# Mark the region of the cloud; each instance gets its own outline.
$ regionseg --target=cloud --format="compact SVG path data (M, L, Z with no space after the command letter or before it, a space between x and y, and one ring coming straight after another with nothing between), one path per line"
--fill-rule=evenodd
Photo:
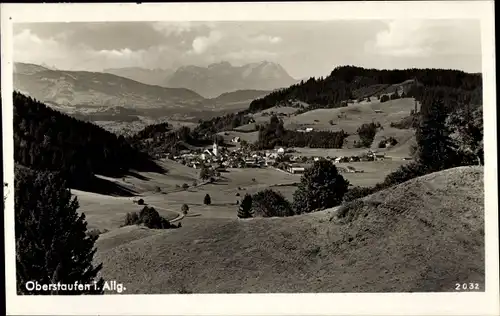
M197 37L193 40L192 45L192 51L196 54L201 54L206 52L209 48L211 46L219 42L222 38L222 33L218 31L214 30L210 32L209 36L205 36Z
M278 36L262 35L260 35L249 39L250 42L261 43L269 43L273 44L280 43L282 40L282 38Z
M373 41L368 41L365 47L367 51L372 51L379 54L400 57L429 57L439 54L480 54L479 24L473 21L459 20L396 20L388 23L387 29L378 33Z
M206 66L210 63L228 61L234 64L241 64L266 60L280 63L291 75L298 78L328 74L335 66L349 64L375 68L444 67L480 71L481 61L480 25L476 20L402 20L388 21L376 20L356 21L338 20L317 22L310 21L210 22L138 22L46 23L14 24L14 57L16 61L53 65L59 69L101 71L106 68L133 67L158 68L174 68L184 65Z

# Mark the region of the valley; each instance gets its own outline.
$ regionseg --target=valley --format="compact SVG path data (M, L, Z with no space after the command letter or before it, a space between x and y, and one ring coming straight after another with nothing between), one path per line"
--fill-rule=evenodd
M251 87L206 98L187 88L164 88L105 73L57 71L33 65L18 64L15 80L17 87L48 106L17 94L17 162L33 169L62 170L70 182L72 196L77 198L79 214L85 214L88 235L97 236L95 264L104 263L99 277L123 281L129 294L207 293L404 292L452 291L457 277L484 282L484 233L483 168L470 161L483 155L477 143L467 145L478 153L476 157L457 151L460 162L452 161L443 153L443 159L422 163L423 124L440 93L447 93L445 117L452 117L470 105L458 105L456 94L471 98L475 118L482 117L482 101L475 100L481 88L477 78L468 74L452 88L448 82L427 82L430 73L438 79L437 70L395 70L389 75L382 71L352 67L337 67L329 77L302 82L280 90L258 90ZM449 140L463 145L461 122L449 121L446 126L456 137ZM162 225L152 222L151 207ZM471 120L475 132L482 122ZM63 134L73 136L67 142Z

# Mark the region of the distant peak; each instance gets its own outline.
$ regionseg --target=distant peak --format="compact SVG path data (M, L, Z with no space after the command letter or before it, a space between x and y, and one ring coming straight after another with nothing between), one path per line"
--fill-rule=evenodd
M225 67L232 67L232 66L229 62L225 61L221 61L217 63L213 63L209 65L208 64L208 68Z

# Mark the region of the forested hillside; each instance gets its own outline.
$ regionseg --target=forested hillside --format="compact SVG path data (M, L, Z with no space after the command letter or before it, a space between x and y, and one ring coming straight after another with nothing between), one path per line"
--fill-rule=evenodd
M420 98L422 92L430 88L439 88L440 93L455 95L465 95L474 103L481 103L482 89L482 79L481 74L471 74L456 70L430 69L380 70L349 66L342 66L334 69L329 76L317 79L313 78L271 93L263 98L255 100L250 104L248 112L255 113L279 105L288 105L292 101L301 101L310 105L309 109L320 108L333 108L342 106L342 101L354 98L354 91L361 88L386 84L398 84L410 79L417 80L421 90L413 91L414 96Z
M86 188L95 174L118 176L133 168L139 170L153 170L160 171L159 167L151 161L148 155L140 152L130 146L123 136L119 137L91 123L81 121L56 111L37 101L18 92L14 92L13 98L14 110L14 149L15 162L33 169L60 171L73 187Z
M445 113L449 115L456 111L464 111L468 105L482 106L482 79L481 74L471 74L455 70L425 69L387 70L368 69L350 66L336 67L327 78L313 78L280 90L275 91L262 98L254 100L246 110L235 113L199 121L199 125L192 130L186 128L181 132L170 132L164 131L166 135L160 135L154 127L149 127L134 137L133 142L141 149L151 153L158 153L160 148L170 148L181 141L193 145L211 141L215 134L232 129L252 122L251 114L259 112L275 106L288 105L294 101L301 101L310 105L304 111L320 108L331 108L347 106L347 101L359 96L359 91L371 91L371 93L389 93L387 88L392 85L397 85L406 81L415 81L406 94L427 105L436 99L442 99ZM284 130L281 132L275 129L279 124L271 124L267 126L261 126L257 148L271 148L275 145L304 147L340 148L346 135L342 132L337 133L315 132L307 134ZM325 137L329 139L320 140Z

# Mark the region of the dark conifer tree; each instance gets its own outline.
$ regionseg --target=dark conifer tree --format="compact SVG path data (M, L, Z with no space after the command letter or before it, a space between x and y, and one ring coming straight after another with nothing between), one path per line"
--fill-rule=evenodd
M252 199L251 195L247 194L246 193L240 205L239 206L238 213L238 217L241 218L249 218L253 217L252 210Z
M15 221L17 290L19 294L102 294L103 279L97 276L103 265L93 265L93 258L96 251L94 247L97 236L86 235L87 225L84 214L78 215L77 210L79 206L76 198L71 199L71 194L61 176L46 172L34 172L26 168L16 166L15 181ZM28 291L26 285L27 281L36 281L41 284L76 284L92 284L96 282L97 288L69 291L54 289L47 291Z
M431 171L437 171L453 167L458 165L456 150L453 145L448 127L446 126L447 112L444 106L443 100L438 98L429 102L422 103L420 114L420 121L416 133L416 139L418 147L417 160L419 163L425 166Z
M205 205L210 205L211 203L211 198L209 194L206 194L204 198L204 201L203 201Z

